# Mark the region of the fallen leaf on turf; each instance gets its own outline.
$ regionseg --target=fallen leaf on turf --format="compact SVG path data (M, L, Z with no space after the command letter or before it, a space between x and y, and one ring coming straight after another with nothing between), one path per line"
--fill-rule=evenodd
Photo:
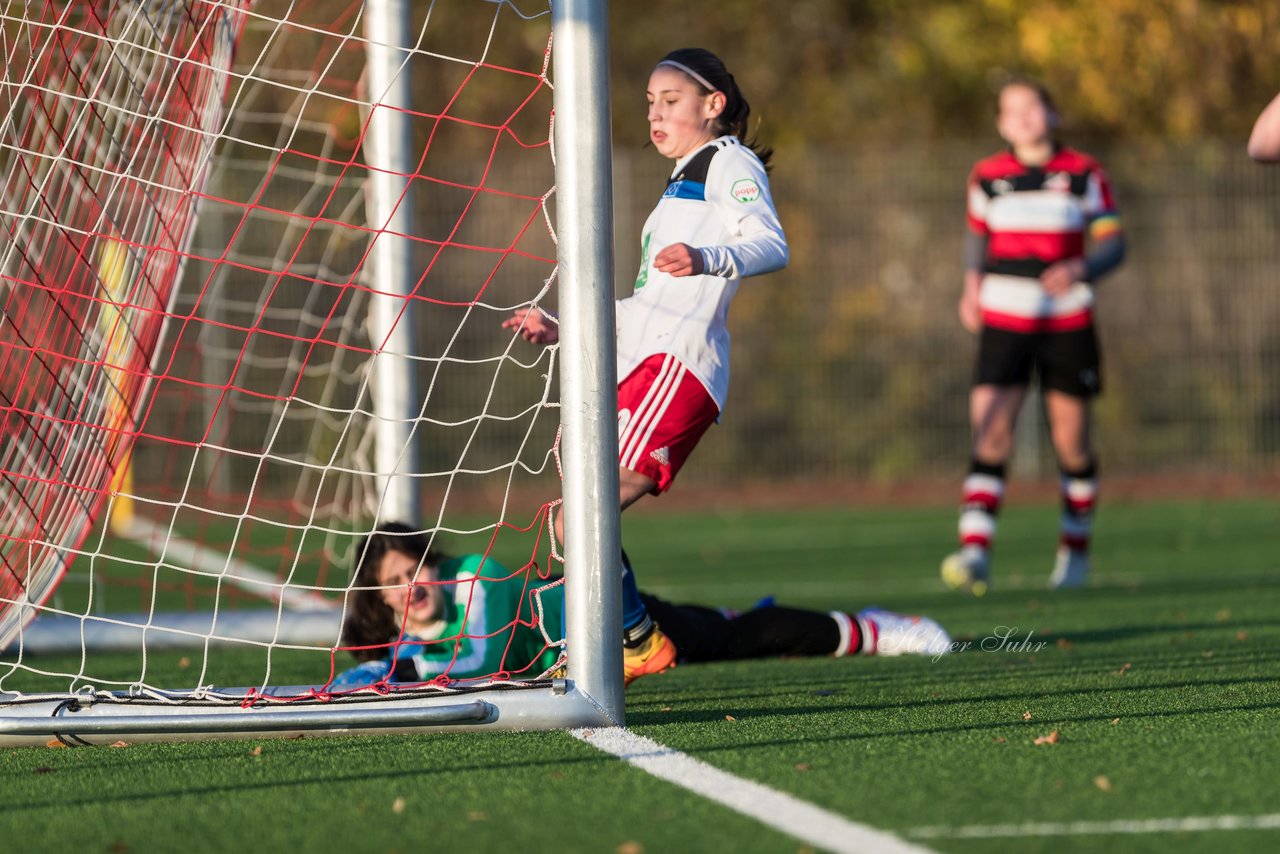
M1061 649L1068 649L1072 648L1073 644L1068 638L1060 637L1056 641L1056 646Z
M1032 719L1032 713L1029 711L1025 711L1021 714L1024 721L1028 721Z
M467 820L473 822L479 822L486 821L488 817L485 812L473 810L467 813Z
M399 814L403 812L406 806L405 798L401 797L397 797L393 802L391 809L392 809L393 813Z
M1215 617L1218 622L1225 622L1231 619L1231 610L1229 607L1225 607L1216 612Z
M118 740L109 745L109 746L113 748L126 748L131 746L129 742L122 740Z
M643 854L644 848L641 843L634 841L627 841L620 844L617 849L617 854Z
M795 770L800 771L807 771L811 770L811 766L807 763L796 763L794 766Z
M179 659L178 664L179 669L186 669L190 667L191 662L189 657L184 656Z
M1112 784L1108 777L1104 775L1098 775L1093 780L1094 785L1101 790L1105 792L1110 792L1112 789Z
M1040 736L1034 739L1034 745L1041 745L1045 744L1056 745L1059 740L1059 732L1055 730L1048 733L1050 734Z
M261 745L260 745L253 748L249 753L250 755L255 756L260 756L263 749Z
M1111 725L1116 725L1120 722L1121 718L1117 717L1115 718L1110 721Z
M46 748L66 748L68 745L61 741L55 738L50 740L46 743Z
M117 840L110 845L107 850L113 854L125 854L131 850L129 846L125 842Z
M731 722L735 722L737 720L734 716L726 714L725 717L726 720Z
M1245 630L1240 630L1235 636L1237 641L1245 641L1248 636L1248 632Z
M45 774L52 773L56 770L54 768L47 766L39 766L33 769L33 773L38 774Z
M671 712L673 708L669 706L665 706L660 708L661 713L662 712Z
M1123 675L1129 671L1132 667L1131 663L1127 662L1122 665L1118 671L1116 671L1116 675Z
M992 739L993 743L1003 744L1008 742L1005 737L996 737Z

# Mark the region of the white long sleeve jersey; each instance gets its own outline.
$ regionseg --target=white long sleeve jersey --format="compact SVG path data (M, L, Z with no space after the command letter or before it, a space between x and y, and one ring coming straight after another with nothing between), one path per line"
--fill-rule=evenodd
M647 219L642 232L642 259L633 294L617 303L618 378L623 379L649 356L667 353L677 358L704 385L719 409L724 410L729 384L729 355L728 308L742 278L782 269L788 261L788 246L772 200L765 170L758 157L734 136L721 136L677 161L662 197ZM675 277L655 270L653 259L663 248L682 242L702 253L705 273L700 276Z

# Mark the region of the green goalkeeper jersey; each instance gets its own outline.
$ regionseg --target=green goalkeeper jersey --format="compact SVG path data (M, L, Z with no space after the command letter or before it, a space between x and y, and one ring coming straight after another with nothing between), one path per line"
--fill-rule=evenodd
M454 680L510 674L526 678L538 676L555 664L564 634L563 620L564 606L562 580L544 580L524 570L512 571L492 558L474 554L445 561L438 569L445 596L445 617L433 637L403 636L404 643L392 652L400 664L409 657L423 682L444 675Z

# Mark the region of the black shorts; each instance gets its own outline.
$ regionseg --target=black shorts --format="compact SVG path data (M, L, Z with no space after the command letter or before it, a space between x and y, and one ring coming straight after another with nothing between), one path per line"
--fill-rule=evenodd
M827 613L774 605L761 606L731 617L718 609L697 605L676 605L641 591L640 595L649 614L676 646L680 661L689 663L763 658L786 656L831 656L840 644L840 630L835 620Z
M1092 398L1102 391L1099 345L1093 325L1082 329L1063 332L1020 333L991 327L983 327L973 385L1025 386L1030 384L1033 368L1038 375L1042 389L1059 391L1080 398Z

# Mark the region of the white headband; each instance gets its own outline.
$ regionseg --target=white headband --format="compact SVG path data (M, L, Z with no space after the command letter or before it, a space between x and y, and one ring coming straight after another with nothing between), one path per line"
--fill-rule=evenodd
M683 72L702 85L703 87L712 92L721 91L720 89L712 84L702 76L692 69L682 63L668 59L664 59L657 64L658 67L665 66L669 66L677 69Z

